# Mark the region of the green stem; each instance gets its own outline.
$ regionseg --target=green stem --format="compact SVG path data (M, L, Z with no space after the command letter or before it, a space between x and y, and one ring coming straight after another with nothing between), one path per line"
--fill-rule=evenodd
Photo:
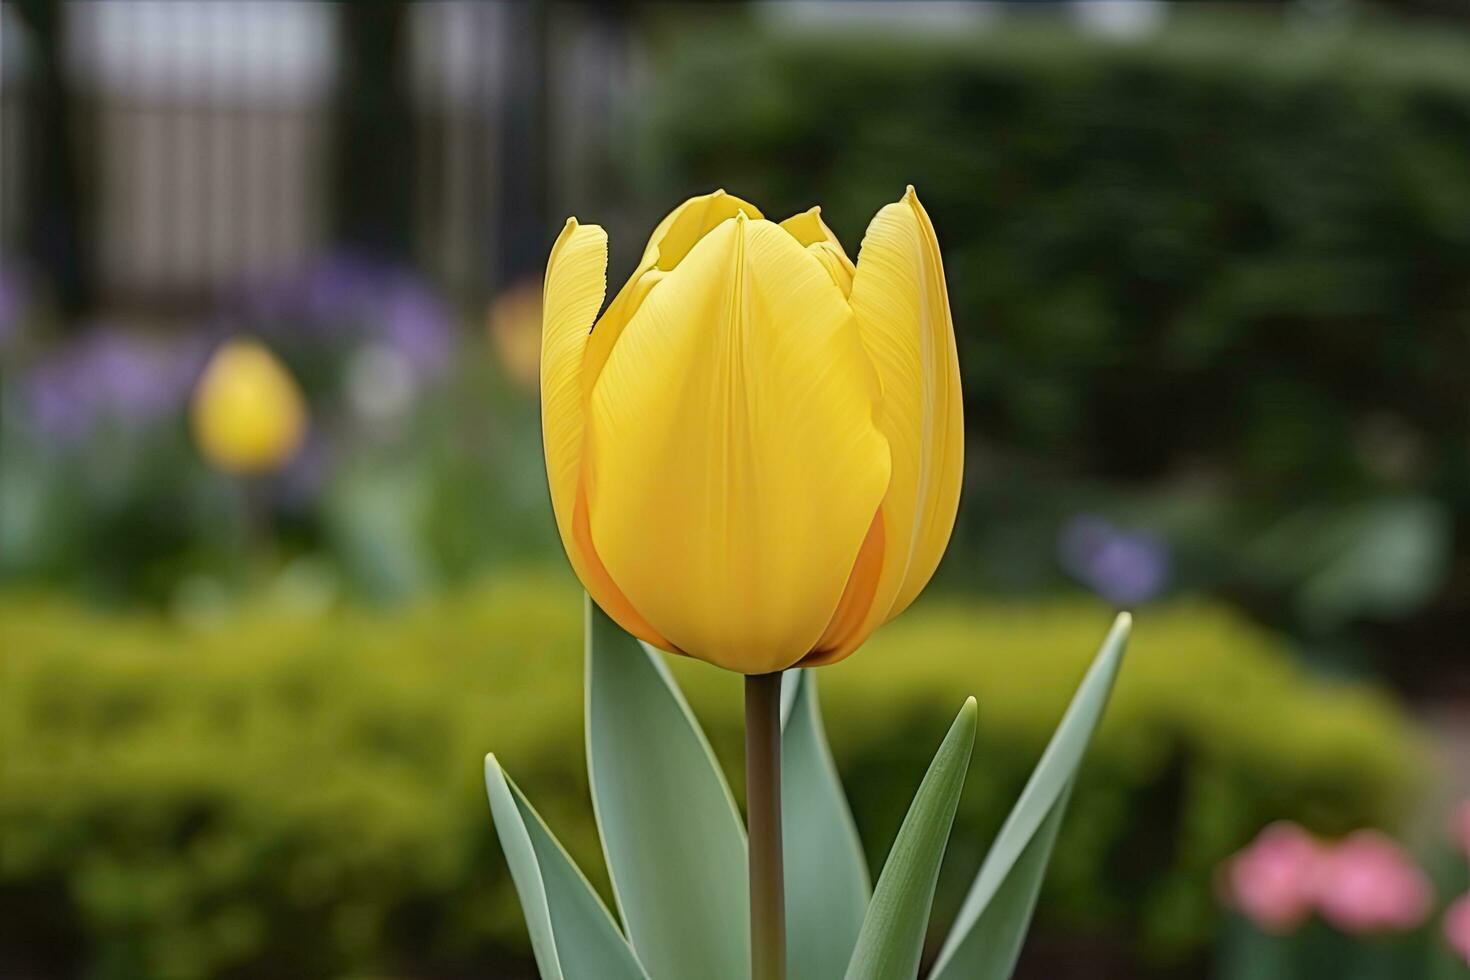
M243 579L238 585L247 590L249 598L257 598L268 579L272 564L274 539L272 533L270 508L262 478L253 475L235 478L242 516L242 526L240 542L241 558L239 566Z
M785 925L781 809L780 720L781 676L779 672L745 677L747 815L749 839L749 859L752 980L785 980Z

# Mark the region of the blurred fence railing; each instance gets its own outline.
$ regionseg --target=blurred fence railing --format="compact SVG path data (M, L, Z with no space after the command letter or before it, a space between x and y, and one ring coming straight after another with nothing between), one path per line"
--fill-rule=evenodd
M71 308L192 308L236 284L273 276L332 246L361 246L415 264L456 297L478 299L500 279L515 278L543 255L550 182L576 174L583 161L600 159L572 139L573 159L549 164L551 20L558 23L557 49L575 53L581 67L557 83L559 99L584 110L589 92L600 105L611 97L606 77L621 73L623 34L597 29L606 17L544 5L467 2L342 4L256 0L118 0L108 3L5 0L0 95L3 105L0 241L6 254L21 253L53 282Z
M98 286L113 297L193 294L297 262L321 246L325 231L323 169L328 124L327 107L337 54L331 8L316 5L227 2L138 3L73 5L68 8L68 61L80 87L90 152L84 171L93 195Z

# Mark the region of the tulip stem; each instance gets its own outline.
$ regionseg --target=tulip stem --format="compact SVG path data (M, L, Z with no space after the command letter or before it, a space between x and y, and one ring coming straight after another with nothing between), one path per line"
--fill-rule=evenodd
M781 671L745 677L747 820L748 824L752 971L752 980L785 980L785 926L781 796Z

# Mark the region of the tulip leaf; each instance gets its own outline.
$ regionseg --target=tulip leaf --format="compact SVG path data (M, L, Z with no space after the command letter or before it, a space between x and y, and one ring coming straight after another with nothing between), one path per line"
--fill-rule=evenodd
M1315 962L1308 965L1306 958L1321 960L1321 950L1301 942L1295 935L1277 935L1261 931L1241 915L1232 915L1226 921L1215 973L1222 980L1290 980L1295 977L1330 975ZM1427 980L1464 980L1465 974L1457 969L1438 974L1431 970L1427 972ZM1302 956L1303 962L1298 965L1297 958ZM1370 957L1362 956L1361 960L1368 961Z
M1054 735L980 869L949 936L941 950L930 980L1003 980L1010 977L1020 953L1044 874L1080 762L1104 711L1122 660L1131 627L1131 616L1120 613L1102 647L1075 694Z
M744 827L728 786L706 738L659 654L626 634L589 598L587 602L587 754L593 802L616 900L631 943L652 980L748 980L750 972L747 849Z
M968 699L939 748L919 788L887 858L864 919L853 956L846 971L846 980L906 980L917 975L938 875L969 764L976 731L976 707L974 698Z
M841 980L856 944L872 888L865 857L825 735L817 697L815 670L790 670L783 679L782 786L788 976L805 980Z
M485 780L494 821L523 910L537 964L543 980L647 980L647 975L599 897L520 790L490 754L485 761Z

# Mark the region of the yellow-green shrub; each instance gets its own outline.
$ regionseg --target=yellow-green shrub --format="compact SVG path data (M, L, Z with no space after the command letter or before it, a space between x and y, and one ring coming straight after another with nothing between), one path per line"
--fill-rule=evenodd
M0 598L3 677L0 902L0 960L39 973L58 968L103 978L483 972L496 957L516 956L525 941L514 897L490 830L481 781L481 756L493 748L599 886L604 881L583 773L580 601L564 575L495 579L474 590L392 613L352 609L313 617L259 607L207 625L183 626L154 616L102 614L47 596ZM1189 948L1210 928L1212 866L1269 818L1292 816L1327 831L1395 820L1412 793L1422 761L1416 737L1391 703L1369 690L1307 679L1274 640L1214 607L1181 606L1142 614L1113 704L1085 765L1043 901L1043 920L1060 929L1107 930L1158 950ZM875 868L949 718L966 693L980 697L982 730L935 921L944 924L1107 627L1108 612L1089 602L989 606L932 597L884 631L855 658L820 673L827 726ZM739 775L739 678L683 660L674 666L729 771Z

